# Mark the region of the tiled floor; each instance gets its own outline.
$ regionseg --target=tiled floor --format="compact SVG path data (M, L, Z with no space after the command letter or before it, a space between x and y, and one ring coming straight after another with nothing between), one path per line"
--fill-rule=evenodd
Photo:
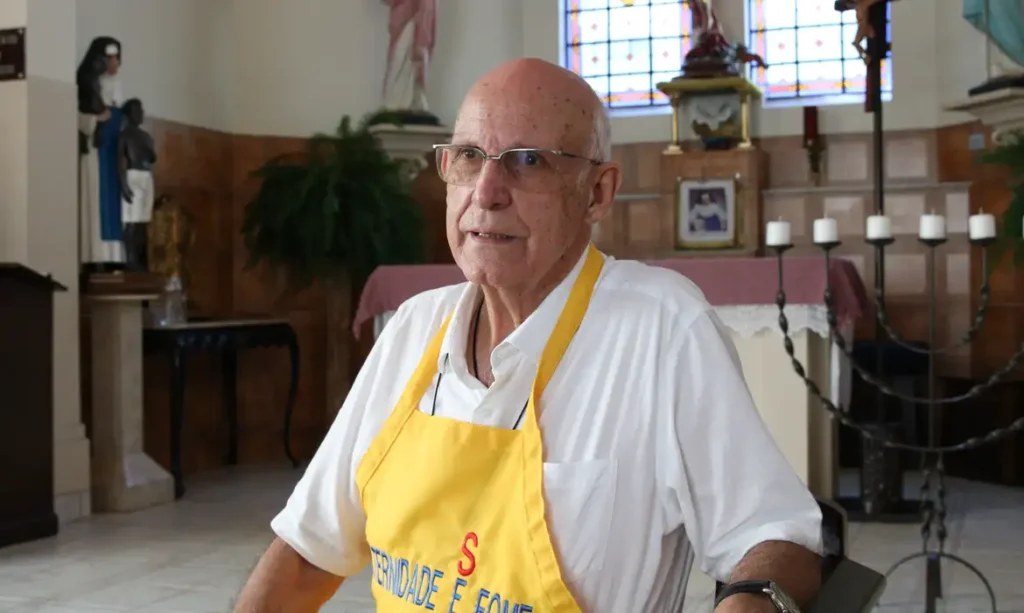
M0 550L0 613L87 613L141 611L156 613L222 613L230 611L231 602L270 538L267 521L284 501L299 473L280 469L236 471L190 481L188 496L179 503L130 515L101 515L66 526L57 538ZM950 551L968 559L988 576L999 599L999 612L1024 612L1024 491L950 480ZM884 571L891 563L919 548L920 538L917 526L853 524L850 531L853 558ZM904 567L893 576L880 608L888 613L921 612L923 565ZM961 568L953 567L944 577L947 590L946 611L967 613L986 611L982 584ZM351 579L323 611L338 613L367 613L373 611L366 575ZM687 613L710 611L711 582L704 576L693 576Z

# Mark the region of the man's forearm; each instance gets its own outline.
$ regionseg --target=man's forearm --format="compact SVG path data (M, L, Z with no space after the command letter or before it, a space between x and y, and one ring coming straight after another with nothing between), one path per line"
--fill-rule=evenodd
M768 541L758 545L749 551L735 568L730 578L730 583L752 580L772 580L803 608L807 607L819 591L821 579L820 572L821 559L818 555L799 545L782 541ZM766 598L739 594L725 599L715 613L730 613L734 611L738 613L775 613L775 609Z
M276 537L261 558L238 598L234 613L314 613L331 598L343 582L343 578L331 574L309 563L289 545Z

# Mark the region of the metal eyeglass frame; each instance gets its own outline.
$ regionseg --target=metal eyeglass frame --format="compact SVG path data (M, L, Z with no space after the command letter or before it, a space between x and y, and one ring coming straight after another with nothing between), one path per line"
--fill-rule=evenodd
M550 153L562 157L587 161L593 166L599 166L605 163L588 157L559 150L542 148L514 148L505 150L493 155L488 155L478 147L470 145L462 145L448 143L444 144L435 144L432 146L436 156L438 151L454 147L458 147L476 150L482 157L482 163L489 160L493 160L500 163L505 154L530 152L535 153Z

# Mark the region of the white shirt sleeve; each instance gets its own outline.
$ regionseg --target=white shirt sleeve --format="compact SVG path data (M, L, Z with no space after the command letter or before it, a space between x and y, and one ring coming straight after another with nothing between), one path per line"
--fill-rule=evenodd
M355 479L356 470L363 456L389 414L402 390L394 381L403 373L387 372L383 365L395 361L388 358L391 353L406 350L397 339L407 322L409 310L403 307L390 320L375 343L330 429L288 500L285 507L271 522L271 529L311 564L340 577L350 577L356 574L369 562L370 554L365 538L365 517Z
M667 512L671 521L684 525L698 563L702 570L718 581L727 581L737 563L755 546L770 539L792 542L821 553L821 514L816 502L781 452L758 413L744 379L739 358L725 327L710 309L667 338L660 376L676 382L663 388L670 397L662 399L671 423L662 429L659 475L663 478Z

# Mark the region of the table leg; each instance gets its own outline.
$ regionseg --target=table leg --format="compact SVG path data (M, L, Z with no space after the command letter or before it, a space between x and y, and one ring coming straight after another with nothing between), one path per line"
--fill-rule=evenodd
M181 440L182 436L185 381L185 357L183 348L175 347L172 352L171 367L170 395L171 445L171 471L174 481L175 499L181 498L185 493L181 465Z
M237 465L238 427L237 398L237 351L233 348L226 348L223 353L222 379L223 406L226 413L229 433L228 450L224 460L225 464L232 465Z
M286 455L291 462L293 466L297 468L299 464L292 452L290 439L291 431L291 423L292 415L297 394L297 389L299 378L299 369L300 365L298 341L293 331L289 338L288 343L291 371L291 375L287 402L285 410L284 435L284 447Z

